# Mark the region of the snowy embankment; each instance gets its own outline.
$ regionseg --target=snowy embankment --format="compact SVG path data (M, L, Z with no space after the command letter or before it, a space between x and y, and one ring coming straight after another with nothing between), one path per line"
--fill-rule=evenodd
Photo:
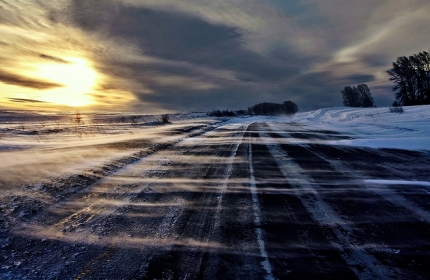
M334 130L341 132L353 134L357 138L348 140L343 140L329 141L332 144L371 147L374 148L393 148L413 150L430 150L430 106L425 105L421 106L416 106L404 107L405 113L391 113L388 107L374 108L347 108L343 107L335 108L327 108L314 111L298 113L292 121L320 129Z

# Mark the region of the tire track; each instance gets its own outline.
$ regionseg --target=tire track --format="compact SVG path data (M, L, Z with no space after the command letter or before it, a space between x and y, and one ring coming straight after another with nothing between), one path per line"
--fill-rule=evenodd
M132 278L139 278L147 276L151 278L151 272L147 273L152 263L158 263L160 256L165 252L170 252L175 245L175 240L179 237L175 229L176 225L186 208L190 206L187 200L176 198L172 206L166 207L161 221L155 219L150 222L146 222L144 226L150 229L149 233L151 240L151 244L143 251L136 253L134 261L139 260L139 269L134 272ZM197 147L206 147L197 154L204 154L213 147L209 145L196 145L188 149L181 151L176 151L174 157L189 153ZM139 196L145 196L147 188L154 183L147 183L139 188L140 190L133 196L128 198L125 202L120 204L129 205L128 201L132 201ZM96 273L93 269L86 267L83 271L91 270L93 275L111 277L105 273L105 267L107 264L105 259L97 257L106 263L98 268ZM127 250L123 252L119 251L112 259L112 263L121 263L125 253L129 255ZM101 255L111 251L111 247L117 248L118 246L115 241L109 245ZM117 212L122 207L113 207L108 215ZM153 173L157 174L157 168L154 170L150 170L145 173ZM150 200L159 201L161 197L158 198L154 197ZM197 168L197 174L201 173L200 168ZM204 137L199 142L205 142ZM159 164L158 168L163 166L163 164ZM187 176L193 176L188 172ZM158 196L165 196L163 193ZM110 231L110 229L105 229L105 231ZM156 189L157 185L152 187ZM161 162L165 160L161 158ZM117 277L124 277L119 275ZM140 176L146 176L144 174ZM139 237L144 238L144 236Z
M94 168L82 172L78 174L74 174L63 177L53 178L49 178L49 182L44 182L40 184L24 186L25 192L34 192L45 199L41 201L37 201L39 205L34 205L34 199L30 199L26 196L8 197L0 199L0 212L8 213L4 217L0 217L0 224L4 226L6 230L11 231L13 227L19 227L19 223L26 222L35 219L54 205L63 203L87 195L91 187L101 184L104 179L112 177L116 173L160 151L170 148L186 139L197 137L215 129L221 125L225 121L220 121L216 123L203 126L194 127L190 130L185 130L183 135L171 140L151 144L144 142L132 147L141 149ZM13 204L19 204L20 208L29 209L24 216L9 210L14 208ZM114 142L113 146L117 145L122 146Z
M14 230L16 234L30 238L49 238L52 245L51 251L57 252L32 259L31 263L37 263L41 267L58 262L57 251L62 251L69 246L61 245L61 240L75 242L76 237L82 236L81 242L104 247L96 256L92 251L78 250L77 254L82 254L91 257L92 261L85 265L76 277L91 277L91 275L105 275L101 268L112 265L107 262L109 258L115 258L122 254L121 245L114 239L108 243L106 238L97 240L97 235L87 231L93 226L99 224L106 227L110 218L125 205L129 205L133 197L146 192L150 185L155 185L150 182L131 189L127 184L119 187L114 179L109 182L128 168L156 157L158 152L171 148L185 139L202 135L217 127L211 126L197 133L193 133L169 145L157 144L158 150L141 159L137 159L131 163L109 174L101 180L91 185L91 189L81 193L68 201L51 206L49 210L27 223L21 225ZM186 204L185 200L175 199L173 205L169 208L161 221L155 220L150 224L144 225L152 228L152 249L147 250L144 254L139 253L139 259L144 260L140 265L140 271L144 271L145 265L149 263L153 256L157 254L156 248L165 246L164 241L174 234L171 230L175 225L177 219L181 216ZM52 266L45 269L52 275L62 275L65 268L61 265ZM165 159L160 157L155 170L163 168ZM110 204L108 199L104 198L104 193L110 193L113 198L114 204ZM179 156L191 150L185 149L179 152L175 151L172 155ZM56 215L55 212L65 211L71 214L65 216L64 214ZM154 170L144 172L149 176ZM201 145L207 150L211 146ZM119 191L109 192L118 187ZM109 228L104 228L103 232L108 232ZM121 191L129 191L133 190L131 194ZM22 244L23 248L29 245ZM173 247L173 243L167 246ZM200 142L204 141L203 137Z
M421 265L428 263L428 237L421 238L409 248L385 247L387 231L404 224L395 222L385 227L381 221L368 221L367 212L353 211L344 197L362 194L357 200L376 197L369 186L362 188L363 176L351 177L349 173L358 172L350 166L336 165L336 160L328 161L324 152L311 145L290 145L277 138L277 133L269 133L265 123L251 123L255 130L242 123L231 126L221 126L218 131L195 141L167 146L107 176L72 198L55 204L63 213L44 213L54 216L45 222L42 217L30 221L27 227L43 233L43 225L59 236L37 236L36 232L29 237L19 236L23 241L16 247L18 237L11 241L9 252L21 252L14 256L8 256L16 267L0 270L0 277L7 279L21 278L30 279L180 279L282 279L329 278L352 279L397 279L426 278L428 271L406 261L414 259ZM407 235L408 229L398 229L406 237L420 237L429 232L409 211L405 217L415 233ZM379 197L371 202L382 204L372 218L391 216L394 221L405 207L388 207ZM366 201L360 201L356 204L366 205ZM279 129L273 124L272 131ZM307 135L304 129L301 138Z
M254 138L253 145L254 170L258 188L258 195L261 207L263 227L266 233L266 247L269 254L274 276L279 279L356 279L355 274L342 257L339 249L333 246L329 240L336 239L331 229L318 223L304 206L297 192L280 170L276 161L263 141L259 138L258 131L265 131L264 124L256 124L251 134Z
M366 180L366 176L362 175L341 162L329 159L323 154L315 149L312 149L312 152L317 155L326 160L334 170L340 173L347 173L355 183L362 186L364 190L368 191L368 192L377 194L380 198L396 206L400 206L409 211L416 217L423 222L430 223L430 213L413 202L399 194L393 189L388 186L387 184L385 188L368 187L370 186L374 186L377 180ZM409 185L414 185L414 181L409 181ZM419 181L417 184L419 185Z
M190 201L191 197L184 197L180 205L167 207L163 211L163 220L158 219L144 222L144 227L152 229L139 237L142 238L148 235L151 239L151 245L143 251L134 252L134 262L139 260L139 269L135 269L130 278L151 278L168 277L165 275L173 275L171 270L165 264L165 259L175 258L175 248L184 246L179 244L188 243L186 236L182 238L180 233L187 229L183 229L183 219L189 209L194 209L193 203L200 204L202 200L212 203L205 208L209 209L213 209L212 205L214 200L214 191L206 191L200 196L193 198L194 202ZM198 253L199 249L204 247L206 242L203 237L207 236L208 222L210 220L209 211L207 211L205 218L191 224L199 226L198 233L195 232L195 227L192 228L193 232L192 239L197 235L196 239L191 241L187 248ZM209 177L220 173L221 167L216 163L212 163L207 168L203 165L196 165L194 161L193 169L187 171L186 177L196 177L200 178L205 174ZM89 267L85 267L84 272L91 271L91 275L112 277L105 273L105 269L106 264L102 265L100 262L94 264L93 268ZM118 250L111 258L112 263L121 263L124 258L128 257L131 253L126 250ZM188 154L197 147L203 147L205 148L193 156L205 155L207 150L213 150L215 147L198 144L191 148L175 154ZM165 193L158 196L151 196L150 201L160 201L164 199ZM140 197L136 202L145 197L145 189L136 195ZM116 244L112 243L111 246L106 248L106 251L110 251L110 247L120 248L120 244ZM177 170L179 176L184 176L183 170ZM124 223L118 220L113 223L122 225ZM179 259L186 255L186 253L176 257ZM105 231L110 232L111 229L105 227ZM97 258L104 262L106 258ZM164 269L159 269L162 263ZM184 270L190 267L186 264ZM213 152L218 153L220 150L214 150ZM134 230L139 232L139 227ZM204 138L199 142L205 142ZM193 261L192 266L196 265ZM180 270L174 273L180 273ZM119 274L118 277L124 277ZM234 149L230 155L234 153ZM104 255L103 251L100 255ZM193 275L192 271L189 275ZM158 187L153 186L154 189Z
M339 250L343 258L354 272L359 279L393 279L399 276L398 270L395 273L377 260L373 255L367 253L361 246L355 245L357 242L354 237L353 228L349 227L350 222L342 219L330 205L326 203L318 192L317 187L312 183L298 164L294 162L273 138L268 133L260 132L260 137L266 145L284 176L290 183L302 203L315 220L332 231L336 239L330 240L331 245Z
M226 162L226 166L223 172L222 182L219 187L218 191L214 192L210 191L203 199L207 202L198 213L197 222L188 221L186 226L193 225L200 225L196 235L196 239L208 245L215 235L219 235L219 229L222 205L224 194L227 189L230 177L232 173L234 160L239 147L243 140L244 134L248 126L246 125L239 127L240 132L235 134L235 138L229 146L229 153ZM196 248L185 254L185 258L182 258L178 275L175 276L179 279L186 279L193 278L202 273L202 265L205 259L211 258L211 263L209 267L206 267L205 274L215 275L215 271L210 271L217 265L215 265L218 261L217 257L209 257L209 251L202 251L201 248ZM214 202L215 201L214 213L211 217L209 213L213 207ZM219 162L214 164L219 166Z
M429 229L424 219L401 206L405 202L403 196L414 202L418 202L421 208L428 205L428 196L417 187L410 186L406 187L396 186L395 190L390 189L385 193L386 186L366 185L362 178L374 178L378 176L385 178L411 178L414 166L418 164L420 168L414 171L425 179L425 175L418 172L428 165L428 160L420 153L398 150L384 150L365 148L340 147L315 143L298 145L295 141L291 145L288 135L283 134L281 138L278 132L269 134L282 143L280 147L299 165L314 184L322 198L345 220L350 221L355 240L361 245L362 249L371 254L387 267L392 268L407 276L402 278L425 277L429 275L425 268L428 263L428 255L427 250ZM403 163L408 172L398 174L395 168L393 171L387 163L400 167ZM336 163L346 165L348 168L342 170L334 167ZM401 192L401 195L395 193L393 198L383 198L393 191ZM413 166L409 165L414 157L416 160ZM372 188L377 188L375 193Z

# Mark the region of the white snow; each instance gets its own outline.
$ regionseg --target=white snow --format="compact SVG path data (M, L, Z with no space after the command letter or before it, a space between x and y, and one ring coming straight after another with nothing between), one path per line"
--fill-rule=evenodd
M393 148L413 150L430 150L430 105L404 107L405 112L401 114L397 113L391 113L388 107L374 108L348 108L344 107L334 108L327 108L314 111L299 113L291 120L317 129L323 129L341 132L353 136L355 139L330 141L326 144L332 144L367 147L378 148Z
M185 114L169 115L172 122L168 125L161 125L160 116L153 115L107 114L81 114L79 123L75 122L76 113L49 115L41 113L26 111L0 111L0 183L3 187L3 191L14 185L21 184L31 184L49 178L56 178L82 172L126 156L138 151L151 148L151 144L174 141L184 136L170 132L194 126L201 126L215 122L213 119L204 118L204 114Z
M83 122L73 123L73 115L59 116L44 116L36 113L0 112L0 184L2 197L29 199L28 209L32 210L39 200L47 204L53 201L43 190L43 181L53 182L59 188L63 187L60 179L70 174L86 174L103 165L117 164L115 160L149 150L144 159L125 166L113 175L105 177L92 187L92 193L97 194L82 201L61 202L58 211L81 209L59 224L58 228L42 228L36 225L28 227L41 238L56 238L72 242L81 241L83 229L72 231L84 223L95 225L121 207L132 206L159 207L163 206L170 207L162 222L156 226L154 238L138 238L130 236L121 239L121 246L166 246L181 245L219 248L223 244L202 242L191 239L178 239L173 236L173 226L188 203L186 199L178 198L158 203L132 201L130 197L145 190L149 193L153 192L151 184L157 180L157 192L190 191L194 192L217 191L217 203L214 220L219 221L222 208L222 201L229 185L249 183L258 249L263 260L261 264L266 273L266 279L274 279L271 262L267 251L260 205L254 173L252 144L257 142L265 144L286 180L293 188L276 188L276 192L291 193L297 196L314 219L324 226L332 228L337 241L330 241L360 278L391 278L395 271L384 267L372 254L358 246L352 246L355 237L349 222L324 200L324 196L318 191L320 187L306 173L279 145L285 143L312 143L430 151L430 106L406 107L404 114L390 113L389 108L328 108L281 117L262 116L233 118L225 122L214 130L199 136L188 138L188 131L205 127L215 127L218 120L200 115L176 115L169 125L160 125L156 116L142 116L134 119L129 115L83 115ZM365 189L406 210L428 223L430 219L429 212L404 197L394 189L396 185L419 186L426 194L430 185L428 181L382 180L358 176L354 180L363 183ZM194 178L192 174L183 177L155 176L173 168L195 164L206 165L219 161L225 164L224 178ZM179 143L173 147L194 146L207 149L212 145L229 145L229 158L213 154L180 153L180 149L150 153L151 147L164 143ZM266 122L277 133L291 133L291 137L272 138L270 133L254 130L260 137L244 139L244 133L250 123ZM249 178L232 176L233 164L247 158L235 155L242 143L248 143ZM103 244L107 239L102 239L86 230L84 243ZM350 171L349 167L330 163L333 167L340 167L337 172ZM9 210L19 204L14 202L3 209ZM66 235L57 230L60 226L68 231ZM315 137L293 137L301 133ZM216 222L211 234L217 229L220 222ZM104 198L107 189L111 197ZM149 260L156 253L150 253ZM339 134L329 133L336 130ZM264 191L272 191L267 187Z
M66 174L84 171L130 154L133 149L137 151L153 143L170 142L184 137L173 132L186 127L212 124L217 120L208 118L203 114L186 114L170 115L172 123L165 126L159 126L160 116L121 114L81 114L81 123L72 122L77 113L61 114L47 114L25 111L0 111L0 183L7 186L11 183L26 184L49 177L60 177ZM326 130L338 132L346 138L311 139L287 138L283 141L303 143L319 141L318 143L334 145L360 146L378 148L395 148L413 150L430 150L430 106L406 106L403 114L391 113L388 107L376 108L327 108L309 112L298 113L293 117L271 117L261 116L233 118L223 124L222 129L257 122L265 122L277 129L294 130L301 131L300 125L306 126L305 130L313 129L317 131ZM183 144L193 145L197 138L188 138ZM127 149L128 143L136 141L140 144ZM223 139L226 143L231 140L227 137ZM290 126L294 122L299 126Z

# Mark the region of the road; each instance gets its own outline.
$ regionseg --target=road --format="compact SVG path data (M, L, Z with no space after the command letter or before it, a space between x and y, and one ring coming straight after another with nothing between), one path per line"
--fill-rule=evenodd
M403 150L376 149L330 145L329 140L348 139L355 136L324 130L317 130L294 123L252 122L241 121L221 123L196 134L192 129L174 132L185 137L172 143L161 143L150 153L135 154L133 160L92 180L83 179L79 191L45 207L33 215L1 232L0 279L304 279L430 279L430 188L411 181L430 181L430 158L428 153ZM68 188L67 183L57 188Z

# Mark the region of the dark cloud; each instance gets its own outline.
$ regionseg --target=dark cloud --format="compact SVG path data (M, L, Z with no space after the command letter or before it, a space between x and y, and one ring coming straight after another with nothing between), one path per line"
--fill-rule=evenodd
M332 83L336 79L331 71L323 71L319 72L315 72L306 74L304 74L297 76L295 80L290 83L290 87L301 88L299 87L308 88L319 88L317 89L324 87L328 83Z
M143 51L150 55L173 60L184 60L195 63L210 63L218 56L216 63L224 62L237 53L240 48L240 39L241 35L235 28L211 24L200 19L183 14L175 13L170 13L141 8L123 7L118 13L115 19L115 23L110 30L111 34L137 42Z
M345 85L341 83L337 83L329 80L324 80L324 77L331 77L320 73L319 75L316 75L315 80L312 80L312 75L307 76L310 79L302 79L300 83L299 81L290 84L283 90L289 98L298 104L300 111L304 111L321 108L336 106L342 106L342 101L340 93L341 90Z
M347 75L340 78L340 80L345 82L347 84L352 84L350 85L362 83L367 83L371 82L375 80L375 76L370 74L353 74L351 75Z
M73 1L72 15L75 25L88 32L98 33L111 39L115 38L137 46L141 54L153 58L157 58L155 62L122 61L120 49L117 53L118 57L100 57L98 70L112 77L130 80L134 86L129 88L142 103L157 104L161 107L170 110L188 110L220 108L241 109L266 100L261 97L271 91L270 96L283 96L278 86L288 77L297 74L307 62L294 60L298 56L292 56L289 60L286 54L281 60L275 55L258 53L247 49L243 41L243 35L240 29L219 24L214 24L184 13L160 11L139 7L118 5L111 1L99 0L96 5L102 7L101 12L94 11L94 2L90 5L86 0ZM105 90L121 89L123 84L112 81L100 86ZM283 46L283 50L277 50L278 54L288 52L288 47ZM230 74L219 76L216 71ZM289 98L279 97L283 100Z
M41 54L38 56L44 59L59 63L68 64L70 64L70 62L66 60L62 59L58 57L44 54Z
M325 23L325 19L318 14L318 9L316 5L310 1L296 0L268 0L271 4L282 10L289 18L293 18L300 24L307 27L314 26L320 26Z
M375 80L375 76L368 74L354 74L342 76L339 76L331 71L320 71L322 72L317 72L306 74L301 75L297 77L297 79L292 82L292 85L298 86L309 87L316 87L314 88L324 87L332 85L344 86L357 84L362 83L369 83Z
M384 91L391 92L394 86L394 84L390 84L388 85L376 85L372 86L372 89L380 91Z
M295 71L289 65L272 58L251 51L244 47L241 31L236 28L207 22L199 18L184 13L160 11L140 7L120 6L108 1L97 1L101 5L114 13L100 13L88 8L87 0L73 1L73 19L78 26L88 31L98 32L125 40L139 47L143 54L171 61L185 61L193 64L215 69L224 69L237 72L237 79L259 81L278 81Z
M363 54L358 60L368 67L382 67L387 68L391 65L391 61L393 61L393 58L386 54L382 53L377 53L379 54Z
M15 74L10 73L2 70L0 68L0 81L4 83L14 85L31 88L36 89L50 89L52 88L63 87L63 85L32 78Z
M370 89L376 105L379 106L387 106L391 105L394 100L394 93L392 90L393 85L373 85L369 87L371 88Z
M342 106L342 101L340 91L346 86L355 86L360 83L369 84L376 79L373 75L365 74L358 74L339 76L331 71L320 71L322 72L317 72L300 75L298 76L286 86L282 92L284 92L299 104L300 110L310 110L318 108L337 106Z
M305 56L301 55L294 51L294 47L290 45L285 42L278 42L271 45L266 52L266 55L270 57L272 60L289 67L289 69L293 70L292 73L297 73L313 64L324 61L330 57L328 54L317 52L313 54L309 54Z
M226 109L236 110L239 109L245 109L265 99L262 96L262 92L255 89L250 86L237 85L223 88L217 88L205 90L195 91L171 87L156 88L157 94L149 94L145 93L137 94L137 97L142 101L157 104L163 104L163 107L170 110L191 111L198 109L201 110Z
M90 1L82 0L73 0L68 10L74 22L86 30L94 31L98 31L103 30L105 26L109 26L116 23L112 21L115 16L118 5L116 1L112 0L94 0ZM54 11L51 11L51 19L56 22L62 20L63 15Z
M47 102L46 102L38 100L33 99L17 98L9 98L8 97L9 101L13 102L24 103L49 103Z

